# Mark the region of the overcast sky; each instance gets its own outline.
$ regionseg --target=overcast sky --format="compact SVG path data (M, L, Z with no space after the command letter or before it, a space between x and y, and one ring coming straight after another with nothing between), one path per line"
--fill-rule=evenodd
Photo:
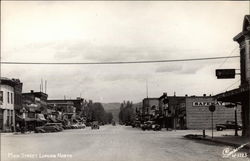
M202 1L190 2L180 2L176 1L168 2L161 1L155 2L145 1L129 2L119 1L113 2L57 1L50 2L46 1L37 2L33 1L13 2L1 2L1 61L48 62L91 62L114 61L128 61L174 59L208 57L239 55L238 44L231 39L242 30L243 16L249 13L249 2ZM175 91L177 96L190 95L217 94L221 92L235 88L239 86L239 75L235 79L225 80L217 80L215 74L215 68L234 68L239 69L239 58L235 59L183 62L147 64L99 65L53 65L1 65L1 76L12 78L19 78L23 83L23 93L31 90L40 91L41 77L48 82L47 92L50 98L75 98L81 96L94 101L109 102L120 102L124 100L130 100L134 102L140 102L146 95L146 81L148 79L149 97L159 97L164 91L173 96Z

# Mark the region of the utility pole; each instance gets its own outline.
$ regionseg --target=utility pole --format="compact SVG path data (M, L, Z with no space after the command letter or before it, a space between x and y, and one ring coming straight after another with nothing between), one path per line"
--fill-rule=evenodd
M213 138L213 112L214 112L216 108L214 104L213 102L213 104L209 106L209 110L211 113L211 120L212 134L212 140Z
M234 108L235 114L235 136L238 136L238 129L237 116L237 105L236 103Z
M146 80L146 95L148 99L148 80Z
M47 91L47 80L45 80L45 94Z

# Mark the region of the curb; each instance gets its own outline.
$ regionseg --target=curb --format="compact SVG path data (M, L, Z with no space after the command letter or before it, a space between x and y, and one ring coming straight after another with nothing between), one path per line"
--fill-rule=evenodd
M182 137L193 140L201 140L215 143L222 144L230 146L237 147L241 146L241 144L233 143L220 140L210 138L206 138L206 136L204 139L202 135L196 135L188 134L190 135L186 135ZM250 145L247 145L242 148L244 149L250 149Z

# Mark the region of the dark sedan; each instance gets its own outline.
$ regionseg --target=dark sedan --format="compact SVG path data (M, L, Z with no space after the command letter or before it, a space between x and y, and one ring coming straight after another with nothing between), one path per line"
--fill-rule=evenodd
M60 126L58 123L48 123L42 126L38 127L35 128L35 132L38 133L53 132L63 131L62 130L61 124Z
M217 131L222 131L226 129L235 129L236 127L236 125L234 121L226 121L226 123L224 124L216 124L216 127ZM242 125L238 123L237 126L238 130L241 130L242 129Z

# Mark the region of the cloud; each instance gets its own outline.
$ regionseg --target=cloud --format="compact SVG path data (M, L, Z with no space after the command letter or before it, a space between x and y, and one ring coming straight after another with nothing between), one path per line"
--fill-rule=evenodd
M149 72L148 74L142 74L138 73L134 74L128 73L119 73L115 74L105 74L102 76L101 77L102 80L107 81L137 81L139 82L144 81L150 76Z
M159 73L170 72L174 72L181 71L183 67L181 65L177 65L170 64L162 66L161 66L157 68L156 69L155 71Z
M57 2L50 3L44 2L35 3L21 2L3 2L2 48L1 58L5 61L42 62L90 62L123 61L154 60L162 60L192 58L220 56L228 56L234 47L238 48L238 44L232 41L232 37L241 31L243 16L249 12L248 2L223 2L219 3L207 2L183 2L179 5L175 2L139 2L134 5L130 2L119 3L107 2L94 3L90 2ZM62 98L64 94L73 98L82 93L82 96L96 100L100 98L107 102L127 99L140 100L145 96L145 81L148 80L150 89L150 96L155 97L161 95L163 91L175 91L181 94L194 94L206 91L216 92L220 88L225 88L231 84L231 80L225 81L215 80L214 71L225 60L180 62L164 63L142 64L102 65L81 65L49 66L41 65L5 65L1 66L3 76L18 78L24 83L24 92L33 89L37 91L42 78L48 81L48 87L49 97ZM232 59L223 64L222 68L239 66L239 60ZM228 14L231 10L234 14ZM235 55L240 53L232 53Z
M74 42L61 42L54 46L56 52L54 56L55 59L65 60L69 58L77 58L82 60L99 62L100 61L125 61L146 60L154 60L165 59L169 58L172 54L174 50L172 49L168 49L167 47L157 48L152 46L142 47L138 46L134 47L123 45L104 45L106 46L98 45L93 43L81 41L76 41Z
M179 65L181 64L177 65L171 64L161 66L157 68L156 68L155 72L158 73L164 73L181 74L195 74L198 70L202 69L205 65L201 63L197 63L194 65L185 65L187 64Z

